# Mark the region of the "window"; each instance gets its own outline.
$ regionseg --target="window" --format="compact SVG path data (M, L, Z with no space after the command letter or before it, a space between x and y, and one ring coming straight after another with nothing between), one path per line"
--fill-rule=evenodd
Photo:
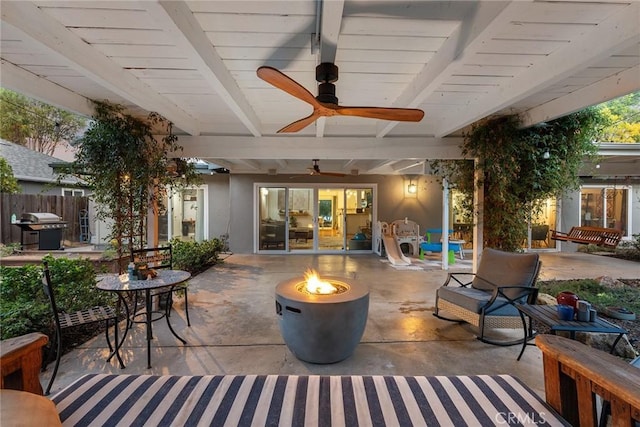
M62 191L62 195L65 196L84 196L84 189L77 189L63 188Z
M584 186L581 190L580 218L582 226L593 226L620 229L623 233L623 236L629 236L629 218L630 192L628 187Z

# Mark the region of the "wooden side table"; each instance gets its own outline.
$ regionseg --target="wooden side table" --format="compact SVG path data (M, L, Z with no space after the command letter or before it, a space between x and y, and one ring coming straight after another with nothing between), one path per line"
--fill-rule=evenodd
M48 336L40 333L32 333L25 335L0 341L0 389L12 389L25 391L40 395L44 394L39 378L39 374L42 367L42 347L46 345L48 341Z

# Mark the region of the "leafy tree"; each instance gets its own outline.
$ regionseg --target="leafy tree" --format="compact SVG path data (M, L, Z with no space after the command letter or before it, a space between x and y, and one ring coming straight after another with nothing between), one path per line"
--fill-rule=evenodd
M181 159L169 159L169 155L183 149L177 143L177 138L172 132L172 124L157 114L152 112L145 121L126 114L121 106L96 102L93 120L84 135L78 139L76 159L65 173L81 177L92 190L91 196L96 203L97 216L102 219L110 218L113 222L111 239L115 239L119 258L123 255L123 243L127 242L128 250L144 247L147 227L147 217L150 209L161 209L162 196L168 186L179 187L199 182L194 166ZM157 139L153 134L165 134Z
M485 246L510 251L517 251L526 237L527 225L543 201L551 197L558 197L567 191L579 188L578 172L585 156L597 155L597 147L594 143L605 119L596 109L591 108L533 127L522 129L518 117L510 116L496 118L476 123L465 136L462 152L465 158L478 158L477 171L472 161L431 161L435 173L445 177L466 195L469 205L473 199L474 172L481 172L480 184L484 188L483 233Z
M636 92L600 105L601 113L606 119L608 124L604 129L601 135L601 141L606 142L640 143L640 92Z
M57 145L62 141L72 141L78 133L86 124L86 120L79 116L53 106L31 99L12 91L0 87L0 114L2 118L0 122L0 137L18 144L28 146L36 151L52 155Z
M15 194L20 192L20 188L14 175L12 168L4 158L0 157L0 193Z

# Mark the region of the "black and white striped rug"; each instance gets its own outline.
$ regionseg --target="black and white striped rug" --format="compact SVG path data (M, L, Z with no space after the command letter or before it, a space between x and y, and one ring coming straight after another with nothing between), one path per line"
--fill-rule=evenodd
M62 421L65 426L281 426L414 426L567 425L552 409L519 380L511 376L412 376L254 376L184 376L106 375L86 375L53 397Z

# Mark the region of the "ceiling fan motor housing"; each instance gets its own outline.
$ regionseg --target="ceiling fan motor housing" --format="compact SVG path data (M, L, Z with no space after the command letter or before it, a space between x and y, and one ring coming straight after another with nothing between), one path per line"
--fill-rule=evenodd
M338 80L338 67L332 63L321 63L316 68L316 80L320 83L318 86L318 94L315 98L320 102L327 103L338 104L338 99L335 95L335 85L332 83Z
M338 68L335 64L331 63L320 63L316 68L316 80L320 83L332 83L338 80Z

